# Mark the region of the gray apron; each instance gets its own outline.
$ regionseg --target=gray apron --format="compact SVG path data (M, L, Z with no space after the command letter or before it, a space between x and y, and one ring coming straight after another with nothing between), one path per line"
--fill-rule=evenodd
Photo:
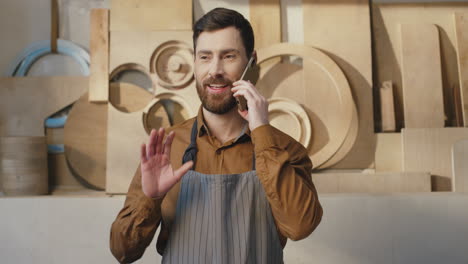
M191 170L183 176L176 209L176 214L167 245L163 255L162 263L176 264L181 263L263 263L267 264L283 263L283 251L268 201L261 183L256 175L254 159L252 171L239 174L204 174ZM196 143L197 131L197 122L195 121L191 134L191 142L184 155L183 162L191 160L195 163L197 151Z

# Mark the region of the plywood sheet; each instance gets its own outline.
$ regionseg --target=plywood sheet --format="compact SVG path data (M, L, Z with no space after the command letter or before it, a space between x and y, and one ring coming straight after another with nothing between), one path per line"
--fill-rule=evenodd
M66 77L59 76L55 77L29 77L7 78L0 78L0 135L31 136L44 136L44 122L46 118L77 100L88 90L89 81L89 77Z
M387 80L392 80L394 86L395 108L397 130L404 126L403 105L403 97L400 54L401 50L399 24L420 23L437 25L439 32L442 66L443 85L445 102L446 113L449 123L454 124L455 115L452 91L454 86L459 84L459 76L457 64L456 39L453 12L468 12L468 3L456 3L452 2L448 3L374 3L372 7L373 33L374 53L375 83L380 83Z
M68 163L74 175L86 186L91 188L103 190L105 187L106 163L107 119L107 104L102 104L92 103L88 101L88 95L86 92L73 106L69 114L65 127L64 135L65 155Z
M191 30L192 26L192 0L160 0L156 1L142 0L137 1L111 0L110 27L111 31L150 31L173 30Z
M431 192L431 181L430 174L426 172L400 172L398 173L316 173L311 176L317 189L318 193L391 193L414 192Z
M377 133L377 140L375 158L375 172L399 172L403 171L402 162L403 155L402 154L402 140L401 133Z
M432 191L452 191L452 186L453 174L451 156L452 145L456 142L463 139L468 139L468 128L430 128L426 129L402 129L403 147L403 169L408 172L421 171L429 171L432 176Z
M90 74L89 97L90 102L108 102L109 90L108 84L109 82L109 9L92 9L91 12L90 45Z
M402 70L403 100L404 104L405 128L435 128L444 127L445 121L440 54L439 33L435 25L425 24L402 24L400 29L401 31L401 42L402 48L401 52Z
M121 112L109 103L108 112L108 125L107 148L107 156L106 193L126 193L131 181L140 161L140 145L147 142L148 137L143 124L143 111L138 111L131 113L127 113ZM166 112L163 107L159 107L156 114L161 118L155 119L159 122L150 125L154 128L167 127L171 126Z
M460 79L459 86L455 87L459 87L461 96L463 119L464 127L468 127L468 12L463 13L454 13L454 20L456 36L456 43L458 59L458 67Z
M345 74L350 84L358 108L359 126L357 139L349 154L333 168L365 168L370 167L374 159L375 141L373 118L372 95L372 67L369 1L363 0L341 1L313 0L303 0L304 24L304 43L320 49L326 53L338 64Z
M453 179L453 183L452 187L454 192L468 192L468 140L462 140L454 143L452 149L452 159Z
M250 0L250 22L254 31L255 37L255 48L258 49L262 48L278 43L282 42L281 31L281 11L280 0Z

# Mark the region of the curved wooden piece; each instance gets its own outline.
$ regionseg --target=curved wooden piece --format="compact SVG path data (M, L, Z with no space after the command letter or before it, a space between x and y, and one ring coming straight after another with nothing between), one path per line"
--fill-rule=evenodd
M69 113L67 121L64 128L64 136L65 154L67 162L73 174L81 183L90 188L102 190L105 188L106 162L107 121L107 108L108 104L99 104L88 102L88 93L85 93L79 100L75 102Z
M333 90L326 90L329 95L337 98L337 105L324 105L335 108L327 111L323 110L323 102L321 107L315 104L319 99L326 103L329 98L313 98L313 90L303 89L297 97L297 101L313 112L324 124L329 134L329 139L320 149L316 149L312 146L309 153L314 164L317 167L323 164L331 158L339 149L343 144L351 127L353 120L353 113L357 112L356 107L351 94L351 90L344 74L334 61L322 52L312 47L301 45L285 43L280 43L258 51L258 62L259 64L271 58L283 55L295 55L301 57L314 65L323 72L328 82L332 84ZM310 74L305 71L304 74Z
M312 130L311 123L306 111L296 102L290 99L284 98L275 97L268 100L269 102L269 106L270 122L272 122L272 125L276 127L292 137L302 144L306 149L309 146L312 135ZM292 124L282 124L278 126L275 126L275 123L271 116L272 112L277 112L284 113L290 116L290 120L293 120ZM295 129L298 132L294 132Z

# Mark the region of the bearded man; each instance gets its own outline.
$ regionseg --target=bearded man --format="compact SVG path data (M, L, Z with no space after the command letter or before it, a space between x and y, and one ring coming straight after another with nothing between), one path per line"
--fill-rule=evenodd
M322 210L311 176L312 164L306 149L294 139L270 125L268 119L268 102L250 81L239 80L250 58L255 58L253 30L249 22L238 12L218 7L206 14L195 23L193 29L195 76L197 91L202 103L197 116L167 129L152 130L147 144L141 145L141 163L131 183L124 206L112 225L110 241L111 251L120 263L132 262L140 258L151 241L158 227L160 231L157 241L157 250L163 257L161 263L283 263L283 249L288 239L299 240L308 236L321 222ZM235 100L243 96L247 102L247 110L240 111Z

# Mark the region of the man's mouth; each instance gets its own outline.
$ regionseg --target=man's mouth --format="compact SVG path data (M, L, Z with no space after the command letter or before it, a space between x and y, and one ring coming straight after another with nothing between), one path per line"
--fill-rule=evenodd
M211 92L215 93L219 93L224 91L228 88L229 88L230 85L228 84L208 84L207 87L210 91Z

